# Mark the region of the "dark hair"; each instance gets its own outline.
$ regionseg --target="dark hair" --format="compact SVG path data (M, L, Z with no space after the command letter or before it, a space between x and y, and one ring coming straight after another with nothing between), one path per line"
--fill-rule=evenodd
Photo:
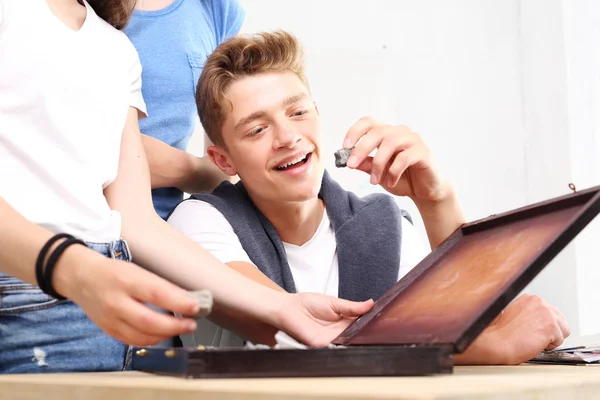
M89 5L93 8L96 14L101 18L117 29L122 30L127 24L135 8L136 0L87 0ZM83 0L80 1L81 4Z

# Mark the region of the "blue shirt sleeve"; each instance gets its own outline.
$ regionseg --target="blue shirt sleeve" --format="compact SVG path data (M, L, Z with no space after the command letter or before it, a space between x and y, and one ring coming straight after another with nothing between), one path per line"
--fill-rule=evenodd
M220 44L229 38L238 34L241 28L245 18L245 12L237 0L211 0L212 9L216 36L217 40L217 44Z

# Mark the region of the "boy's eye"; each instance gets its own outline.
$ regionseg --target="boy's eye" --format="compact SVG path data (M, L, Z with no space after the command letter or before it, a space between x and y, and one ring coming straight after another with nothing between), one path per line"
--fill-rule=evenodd
M247 136L255 136L259 134L263 131L264 128L260 127L259 127L255 129L249 132L248 132Z
M295 111L292 115L293 116L300 116L305 114L309 111L305 110L297 110L299 111Z

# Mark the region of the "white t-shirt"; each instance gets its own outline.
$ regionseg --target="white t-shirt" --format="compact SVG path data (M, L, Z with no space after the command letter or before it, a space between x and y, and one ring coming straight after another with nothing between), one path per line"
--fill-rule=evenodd
M125 35L99 18L88 4L85 22L79 31L74 31L53 15L45 0L0 0L0 196L26 218L54 232L66 232L87 241L102 242L119 239L121 226L119 213L110 209L102 191L115 179L117 174L121 138L129 107L134 106L145 116L146 109L141 93L141 67L136 50Z
M337 297L338 293L339 274L337 252L337 246L334 231L326 212L324 212L323 218L316 232L308 242L301 246L283 243L297 292L310 292L321 293ZM240 242L231 225L221 213L211 205L205 202L197 200L189 200L178 205L167 221L174 227L185 234L209 252L223 263L238 261L253 264ZM402 218L402 239L400 248L401 254L398 279L400 279L425 257L428 253L416 229L406 218Z

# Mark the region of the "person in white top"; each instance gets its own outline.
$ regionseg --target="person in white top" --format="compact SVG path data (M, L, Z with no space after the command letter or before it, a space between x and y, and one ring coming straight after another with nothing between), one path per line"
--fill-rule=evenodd
M197 103L201 122L213 145L208 148L208 154L213 162L228 175L238 174L242 183L234 187L226 181L211 195L199 195L178 205L168 219L169 223L205 248L232 268L268 286L284 290L273 282L278 276L266 276L247 254L249 250L259 259L262 255L252 237L268 238L259 243L265 251L281 240L286 254L274 261L283 270L287 260L297 291L314 291L338 295L338 282L348 278L337 273L343 269L336 256L348 244L336 241L336 233L328 219L329 207L343 208L342 202L327 203L328 180L324 176L320 115L311 95L305 73L301 48L294 35L280 31L233 38L220 45L207 60L197 88ZM449 182L442 178L420 136L405 127L384 125L369 118L362 118L350 128L343 142L344 148L353 150L346 166L368 173L372 184L379 184L393 196L408 196L414 201L424 221L431 247L435 249L465 221L457 198ZM519 363L529 359L545 348L553 348L561 344L569 329L561 313L535 296L521 296L482 333L465 353L456 357L457 363ZM402 217L401 266L389 264L378 271L398 271L398 280L426 254L412 225ZM356 236L366 241L377 234L378 222L362 219L366 226L354 226ZM273 344L273 330L266 328L244 338L255 342ZM241 224L236 218L253 219L256 214L260 221L252 227ZM359 286L365 283L357 280L349 283ZM377 266L363 265L369 272ZM330 209L332 217L340 211ZM371 257L378 260L379 254L372 253ZM207 199L213 206L197 199ZM232 226L239 226L238 236ZM269 233L272 226L277 234ZM267 256L262 262L271 263ZM370 279L378 278L364 274Z
M231 321L240 332L266 322L311 345L326 345L356 317L371 309L373 302L344 302L321 294L289 295L262 286L232 271L192 241L168 225L154 211L151 200L149 173L137 121L147 113L141 94L141 68L137 53L125 35L114 28L125 25L130 10L126 2L59 0L0 0L0 222L0 372L98 371L128 368L127 345L151 345L181 333L194 331L196 324L192 318L178 318L151 310L145 303L182 315L194 315L199 307L186 290L210 289L216 301L215 317L222 309L232 309L249 317L243 321ZM125 261L131 258L130 248L141 268Z

